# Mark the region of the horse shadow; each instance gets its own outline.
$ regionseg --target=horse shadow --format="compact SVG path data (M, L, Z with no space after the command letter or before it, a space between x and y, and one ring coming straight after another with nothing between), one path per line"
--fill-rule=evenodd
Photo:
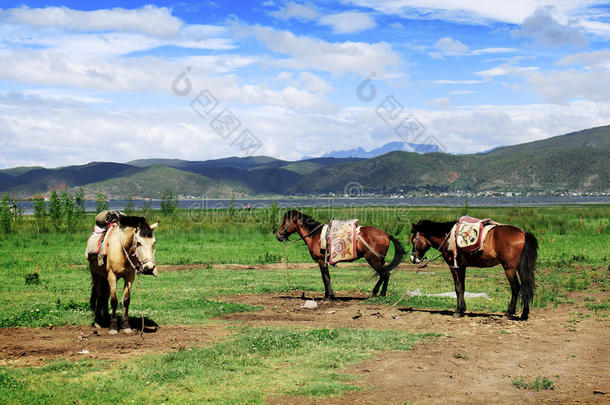
M285 295L279 296L280 299L305 301L310 300L320 301L321 299L320 297L306 296L305 292L302 292L301 296L291 296ZM344 297L340 296L336 296L330 301L342 302L361 301L365 301L371 297L354 297L346 296Z
M503 314L491 313L486 313L468 312L464 314L464 317L473 318L484 318L497 320L502 319L506 319L515 321L519 321L523 320L520 317L512 315L511 316L507 316ZM419 312L453 317L455 311L447 310L442 310L426 309L407 307L405 308L398 308L398 311L410 313Z
M129 316L129 323L132 329L137 330L142 330L146 333L157 333L159 325L153 320L147 317L144 317L144 327L142 328L142 317L135 317Z
M159 325L153 320L147 317L144 317L144 328L142 329L142 317L129 316L129 323L131 328L138 331L142 330L146 333L153 333L157 332ZM107 319L100 320L99 324L101 327L106 329L110 327L110 318L105 318Z

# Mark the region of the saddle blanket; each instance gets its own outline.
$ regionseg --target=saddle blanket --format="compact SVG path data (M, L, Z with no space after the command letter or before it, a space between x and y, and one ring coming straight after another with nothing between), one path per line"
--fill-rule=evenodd
M105 228L95 225L94 230L87 242L86 254L86 258L88 259L93 256L97 255L98 265L101 266L103 265L107 250L107 244L108 238L115 227L115 225L113 224Z
M341 261L349 261L357 258L357 242L359 230L358 219L346 220L348 221L335 220L331 221L328 231L328 246L329 250L328 257L328 261L331 265Z
M494 221L488 218L483 220L467 216L459 217L458 221L453 227L451 231L448 243L448 250L455 252L457 251L462 252L473 252L484 248L484 242L488 232L494 227L501 224Z

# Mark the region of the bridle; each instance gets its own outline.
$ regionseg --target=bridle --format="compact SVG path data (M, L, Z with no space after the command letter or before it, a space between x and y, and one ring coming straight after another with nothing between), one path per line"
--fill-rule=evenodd
M439 251L439 254L433 258L428 260L425 259L425 253L423 258L419 258L417 255L417 250L414 242L413 245L411 254L415 259L420 261L417 268L422 268L427 266L431 262L435 260L443 255L442 246L447 242L451 232L448 232L443 240L436 249ZM426 250L427 251L429 247L433 247L431 242L426 238L420 239L419 235L419 231L415 233L415 239L429 246Z
M304 240L308 237L314 234L318 229L324 225L323 223L319 223L313 230L293 241L291 241L287 238L293 233L297 231L296 230L292 232L288 233L287 229L282 230L281 228L278 232L278 233L284 240L284 242L287 242L296 243L302 240ZM291 223L294 220L290 219Z

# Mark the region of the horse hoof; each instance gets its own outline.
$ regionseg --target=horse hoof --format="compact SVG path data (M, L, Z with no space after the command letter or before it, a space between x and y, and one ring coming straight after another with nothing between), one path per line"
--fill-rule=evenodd
M526 314L522 314L520 318L522 320L524 320L522 321L528 320L528 315Z
M336 300L335 296L326 296L328 297L324 297L323 300L324 301L334 301Z
M109 332L110 335L114 335L118 334L118 330L114 329L110 329Z
M464 317L464 313L456 312L454 312L453 317L456 318L460 318Z
M130 334L132 333L132 329L130 328L124 328L126 329L122 329L122 332L126 334Z

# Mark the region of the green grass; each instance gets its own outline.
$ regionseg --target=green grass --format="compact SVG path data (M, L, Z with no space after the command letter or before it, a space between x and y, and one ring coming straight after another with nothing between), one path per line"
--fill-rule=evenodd
M554 382L550 379L541 376L537 376L534 380L527 380L523 377L511 379L512 384L517 388L521 389L541 391L539 390L554 390Z
M388 350L406 350L415 342L425 337L400 331L333 329L311 329L269 328L239 328L228 340L203 348L194 348L120 361L55 361L37 368L0 367L0 403L87 403L110 402L162 403L203 402L227 403L262 402L274 395L336 396L358 388L351 383L354 377L343 373L346 366ZM147 318L161 325L176 324L207 325L215 317L234 312L258 310L250 305L225 302L221 296L298 290L321 293L324 289L318 270L231 270L214 267L221 263L253 264L279 262L286 252L289 262L312 262L307 249L299 244L282 244L276 241L272 231L280 224L270 210L239 211L231 215L226 211L180 212L170 217L149 213L149 222L159 221L156 256L158 264L199 265L183 271L161 272L158 280L148 276L141 278L142 309ZM13 233L0 235L0 327L39 327L70 324L82 325L92 323L92 315L88 309L90 278L84 255L85 243L94 220L88 215L78 221L75 229L38 233L37 229L52 229L50 224L35 224L32 218L17 218ZM467 208L469 215L491 218L523 227L537 236L540 244L534 308L568 303L572 292L606 291L608 279L608 252L601 247L610 245L610 206L539 208ZM387 208L304 209L324 222L331 218L360 218L360 224L377 226L397 236L409 251L407 240L411 222L419 219L452 220L466 211L454 208ZM510 299L510 289L501 267L489 269L467 269L466 291L487 293L492 299L466 299L468 311L505 312ZM377 279L372 269L341 264L331 269L333 287L339 296L346 291L369 293ZM447 268L429 267L434 273L418 275L411 286L427 294L453 291L453 281ZM414 278L414 272L398 270L392 273L387 297L367 299L364 304L392 305ZM455 309L455 299L419 296L400 303L411 307L450 310ZM580 309L588 314L608 311L608 301L589 298ZM549 386L548 380L525 381L522 377L517 384L533 388ZM134 286L130 316L139 316L138 291ZM457 352L456 357L467 362L467 356Z
M80 361L76 362L58 361L38 368L0 368L0 397L4 403L109 403L132 401L136 403L198 403L207 402L233 404L242 403L263 403L266 397L280 395L335 396L358 388L350 382L356 377L342 372L349 365L388 350L407 350L416 342L435 334L420 335L399 331L335 329L243 328L228 340L206 348L191 348L160 355L150 355L120 362L96 361Z

